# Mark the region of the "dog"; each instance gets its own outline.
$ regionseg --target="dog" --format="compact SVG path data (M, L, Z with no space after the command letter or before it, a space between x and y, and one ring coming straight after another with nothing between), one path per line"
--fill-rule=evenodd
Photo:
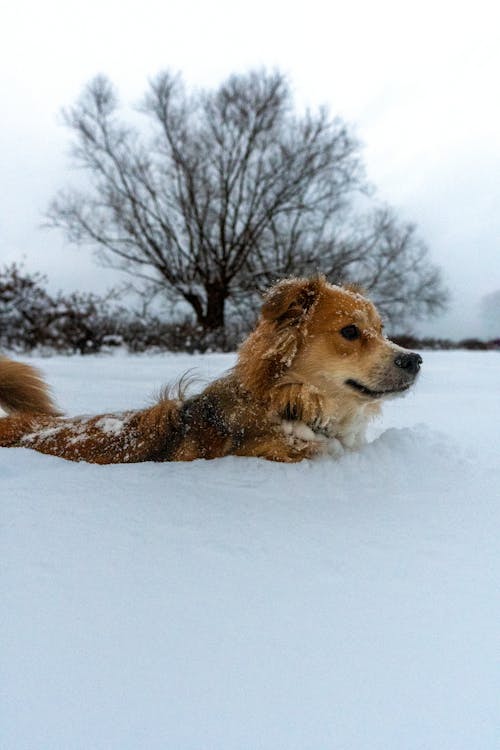
M373 304L355 286L334 286L321 276L310 278L291 278L280 281L267 292L256 327L240 348L235 368L193 397L165 392L155 405L140 411L86 417L64 418L59 413L40 374L33 367L6 359L0 361L0 404L8 415L0 420L0 447L25 447L70 460L102 464L153 461L190 461L196 459L212 459L229 455L256 457L282 462L295 462L324 453L336 454L359 447L363 443L366 425L379 411L382 400L407 392L414 382L422 364L421 355L399 347L384 336L381 320Z

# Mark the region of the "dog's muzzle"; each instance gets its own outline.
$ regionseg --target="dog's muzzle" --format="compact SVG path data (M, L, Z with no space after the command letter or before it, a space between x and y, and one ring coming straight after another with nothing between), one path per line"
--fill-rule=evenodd
M345 384L359 393L370 398L380 399L406 391L414 382L423 361L421 356L417 353L400 351L394 359L393 363L401 372L397 373L391 366L385 370L383 378L377 378L379 387L375 389L354 379L345 380Z

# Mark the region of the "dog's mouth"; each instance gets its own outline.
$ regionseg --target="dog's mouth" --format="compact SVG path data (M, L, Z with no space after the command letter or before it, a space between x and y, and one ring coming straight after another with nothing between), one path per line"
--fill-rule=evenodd
M385 390L373 390L353 379L349 379L344 382L347 385L358 392L371 398L382 398L391 395L402 393L407 390L408 390L412 383L408 383L401 386Z

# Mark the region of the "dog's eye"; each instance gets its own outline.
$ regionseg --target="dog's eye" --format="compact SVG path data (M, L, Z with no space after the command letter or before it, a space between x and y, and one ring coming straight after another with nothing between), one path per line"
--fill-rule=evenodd
M360 332L356 325L350 325L345 327L340 330L340 334L346 339L351 341L356 339L360 337Z

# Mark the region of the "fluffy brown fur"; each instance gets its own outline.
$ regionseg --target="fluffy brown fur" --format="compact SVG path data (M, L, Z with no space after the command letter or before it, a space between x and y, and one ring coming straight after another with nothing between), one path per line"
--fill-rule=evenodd
M0 404L10 415L0 420L0 446L23 446L68 459L102 464L147 461L187 461L199 458L211 459L227 455L254 456L289 463L327 451L333 453L356 447L362 442L367 421L378 412L381 400L405 390L413 383L421 362L419 356L398 347L383 336L380 319L372 303L356 290L329 285L322 277L310 279L287 279L274 286L266 296L257 327L241 347L236 366L229 374L213 382L201 393L188 399L163 397L157 404L141 411L73 418L60 417L38 372L28 365L0 359Z

